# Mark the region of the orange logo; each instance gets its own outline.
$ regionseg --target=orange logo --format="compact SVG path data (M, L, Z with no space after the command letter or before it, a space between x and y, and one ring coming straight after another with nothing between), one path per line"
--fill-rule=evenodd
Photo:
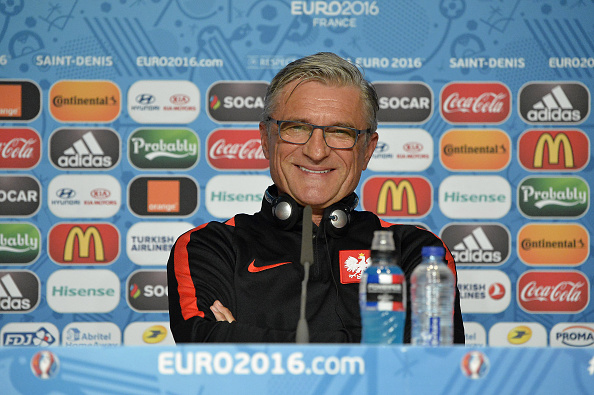
M362 189L362 204L364 209L371 211L382 217L422 217L428 214L431 209L433 200L433 193L431 184L425 179L421 177L398 178L396 177L370 177L364 183Z
M22 116L22 90L21 85L2 85L0 88L0 116L14 118Z
M504 132L500 130L473 130L465 129L463 130L450 130L443 135L440 142L440 158L444 167L453 171L481 170L486 171L497 171L507 167L511 159L511 141L508 135Z
M522 166L528 170L543 171L577 171L585 168L589 161L590 157L589 149L590 145L588 137L582 131L576 130L550 131L552 130L529 130L521 135L518 144L519 160Z
M147 212L156 213L160 212L165 213L180 212L180 182L177 180L147 180Z
M517 240L518 250L518 255L523 262L529 265L576 266L583 263L587 258L589 254L589 235L586 229L582 226L578 224L528 224L519 231Z
M110 122L114 120L119 116L121 108L121 93L117 85L108 81L60 81L53 85L49 93L49 108L52 115L56 120L63 122Z

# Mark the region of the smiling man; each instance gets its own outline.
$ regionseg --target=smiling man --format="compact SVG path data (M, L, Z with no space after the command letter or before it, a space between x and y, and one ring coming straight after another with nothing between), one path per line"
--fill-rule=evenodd
M172 333L177 342L294 342L300 308L301 288L304 272L300 261L303 206L312 206L314 260L310 269L306 310L311 342L360 342L361 326L358 299L359 279L350 272L344 262L351 257L368 257L374 230L388 229L393 231L398 262L408 278L421 259L421 247L444 244L432 233L410 225L396 225L381 221L374 213L357 211L358 198L354 192L377 144L377 94L356 66L331 53L319 53L292 62L276 75L268 88L260 130L263 151L270 164L270 172L274 184L266 190L260 211L254 215L239 214L224 223L210 222L181 235L173 248L168 263L169 307ZM456 289L454 342L464 343L464 335L458 293ZM408 308L404 339L410 342L410 308ZM448 250L448 265L455 274L454 262Z

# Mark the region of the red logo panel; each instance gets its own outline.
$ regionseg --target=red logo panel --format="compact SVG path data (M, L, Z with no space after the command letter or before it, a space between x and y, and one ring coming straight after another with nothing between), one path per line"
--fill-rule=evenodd
M237 169L254 170L260 170L267 169L269 165L268 161L264 156L261 145L260 134L258 129L219 129L212 132L207 139L207 162L214 168L218 170L233 170Z
M27 128L0 128L0 168L7 169L29 169L34 167L39 163L41 156L41 140L39 135L33 129Z
M504 122L510 115L511 107L511 92L503 83L476 83L468 82L466 83L451 83L447 85L442 89L440 97L440 112L445 120L453 124L465 124L469 123L482 124L496 124Z
M340 272L340 280L342 284L355 283L360 283L361 275L370 264L370 250L339 250Z
M586 167L590 158L590 143L587 135L581 131L577 130L564 130L560 131L548 130L528 130L520 136L518 153L520 162L523 167L529 170L538 171L578 171Z
M105 223L97 224L81 224L66 223L56 225L50 230L48 238L48 252L52 260L60 264L64 264L103 265L112 263L119 256L119 233L117 229L110 224Z
M364 183L362 189L362 204L364 209L375 213L381 217L422 217L426 215L431 211L433 199L433 193L431 184L425 179L421 177L408 177L404 178L394 177L370 177Z
M583 273L576 271L528 271L521 276L518 281L517 292L518 304L525 310L529 312L540 313L574 313L579 312L585 309L589 302L590 285L588 279Z

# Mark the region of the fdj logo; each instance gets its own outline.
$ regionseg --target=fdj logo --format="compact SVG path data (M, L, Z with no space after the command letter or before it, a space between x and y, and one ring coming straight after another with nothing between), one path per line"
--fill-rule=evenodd
M521 212L528 217L556 217L577 218L583 216L589 207L589 187L583 179L576 177L535 177L524 179L520 184L518 190L518 205Z

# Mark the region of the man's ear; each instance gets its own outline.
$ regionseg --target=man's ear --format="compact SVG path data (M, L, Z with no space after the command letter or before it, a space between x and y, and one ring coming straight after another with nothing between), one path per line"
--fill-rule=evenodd
M369 140L365 149L364 165L363 170L365 170L372 156L378 142L379 137L377 132L373 132L369 138Z
M263 122L260 122L259 127L261 142L263 153L266 159L270 159L269 156L269 137L267 124Z

